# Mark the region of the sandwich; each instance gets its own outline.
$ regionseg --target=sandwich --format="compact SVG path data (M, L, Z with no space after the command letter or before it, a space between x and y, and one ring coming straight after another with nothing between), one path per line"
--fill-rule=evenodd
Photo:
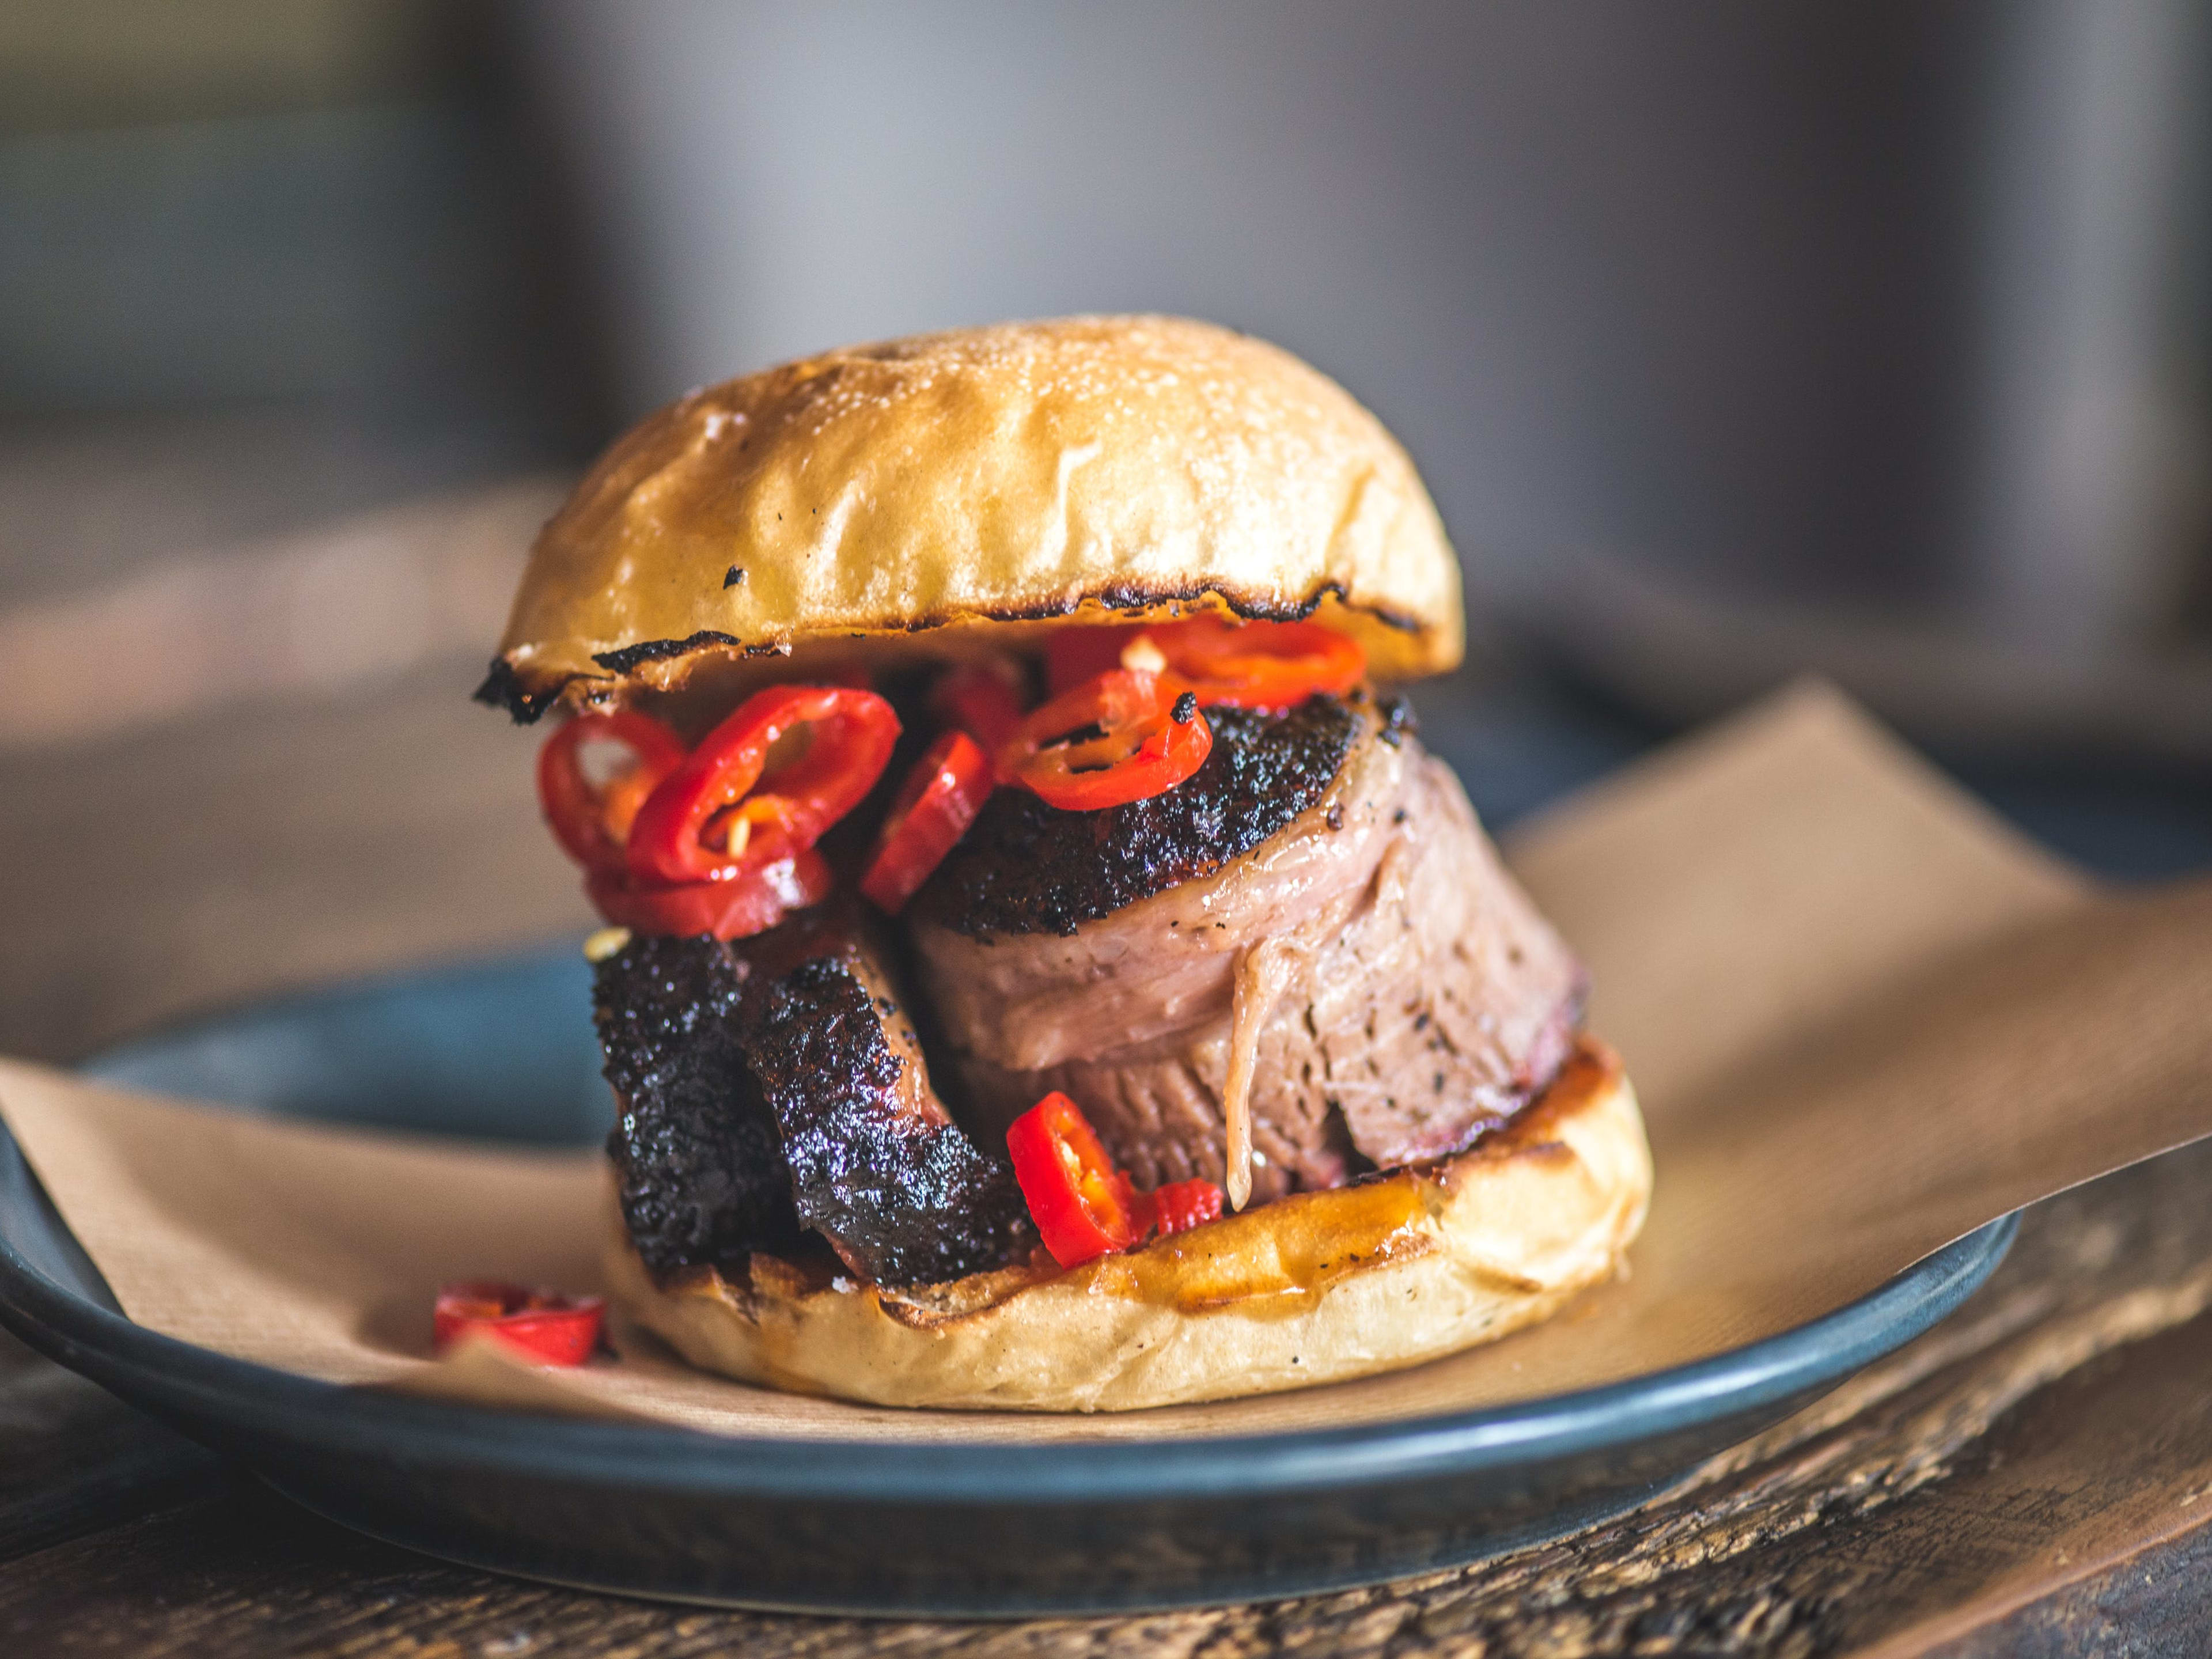
M1006 325L833 351L689 394L616 442L538 538L481 699L550 726L537 768L544 812L607 925L586 942L606 1074L616 1096L606 1241L612 1304L696 1365L753 1383L891 1406L1045 1410L1130 1409L1310 1386L1419 1364L1522 1328L1619 1271L1649 1202L1651 1162L1620 1060L1583 1026L1586 975L1499 860L1451 769L1424 748L1405 684L1455 666L1464 650L1458 562L1413 463L1374 416L1316 370L1255 339L1189 320L1105 317Z

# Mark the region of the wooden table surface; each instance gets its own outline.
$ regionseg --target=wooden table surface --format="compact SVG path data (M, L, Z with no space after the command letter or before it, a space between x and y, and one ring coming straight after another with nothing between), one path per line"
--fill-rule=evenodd
M1300 1601L1133 1619L994 1625L857 1622L669 1607L524 1583L442 1565L348 1534L294 1507L0 1336L0 1655L489 1655L916 1654L1456 1655L2209 1652L2212 1628L2212 1148L2197 1148L2124 1173L2031 1212L2010 1259L1959 1315L1795 1419L1709 1465L1637 1512L1563 1542L1412 1583ZM1 1050L67 1059L127 1030L274 988L370 969L482 953L581 928L585 909L528 801L529 738L464 701L471 663L440 659L401 687L222 709L65 749L0 754Z

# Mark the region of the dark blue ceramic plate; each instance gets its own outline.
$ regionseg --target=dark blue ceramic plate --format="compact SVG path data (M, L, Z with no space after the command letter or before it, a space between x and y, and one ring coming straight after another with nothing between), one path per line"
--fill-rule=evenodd
M1987 1278L2012 1242L2014 1220L1998 1221L1926 1260L1863 1301L1785 1335L1684 1368L1599 1389L1427 1420L1253 1437L1036 1446L761 1442L502 1412L338 1388L179 1344L131 1323L0 1133L0 1318L26 1340L193 1437L241 1460L284 1493L348 1525L441 1557L526 1576L641 1595L805 1610L981 1615L1164 1607L1343 1587L1465 1562L1622 1510L1693 1462L1778 1419L1931 1326ZM313 1118L544 1143L586 1143L603 1134L610 1110L588 1024L586 971L574 946L479 967L415 975L274 1004L115 1049L89 1070L119 1083Z

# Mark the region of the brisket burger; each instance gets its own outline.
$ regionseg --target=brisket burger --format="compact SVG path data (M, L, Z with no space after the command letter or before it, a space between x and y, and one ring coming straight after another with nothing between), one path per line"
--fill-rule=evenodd
M691 394L618 441L539 538L483 692L520 720L556 720L538 769L545 814L610 926L592 939L597 1023L617 1103L609 1250L617 1304L699 1364L750 1381L890 1405L1124 1409L1279 1389L1413 1364L1524 1327L1616 1269L1644 1213L1651 1170L1633 1094L1615 1056L1581 1029L1583 970L1499 862L1451 771L1425 750L1399 684L1458 662L1463 630L1456 561L1409 459L1369 413L1312 368L1254 339L1185 320L1103 318L1007 325L833 352Z

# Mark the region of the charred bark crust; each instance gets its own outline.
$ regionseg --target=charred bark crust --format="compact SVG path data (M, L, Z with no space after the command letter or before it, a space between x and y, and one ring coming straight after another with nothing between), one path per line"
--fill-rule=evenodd
M778 1251L797 1248L802 1233L776 1123L746 1061L738 1020L751 967L712 939L640 937L597 968L593 1013L619 1113L608 1142L624 1218L641 1259L657 1276L690 1266L736 1266L755 1249Z
M657 1278L691 1267L739 1267L754 1250L793 1255L817 1232L857 1273L886 1285L941 1281L1021 1259L1031 1241L1024 1206L1009 1165L981 1152L936 1102L910 1029L890 1024L898 1013L854 932L841 922L807 918L734 945L707 938L637 938L596 969L593 1010L619 1114L608 1143L625 1222L642 1260Z
M1044 933L1073 935L1079 927L1182 883L1206 876L1275 835L1322 798L1342 768L1359 732L1362 717L1346 699L1316 695L1285 715L1223 706L1206 711L1215 740L1206 763L1187 781L1156 796L1097 811L1061 811L1023 789L1000 790L917 896L916 915L975 937Z
M817 957L761 986L740 1015L750 1063L778 1124L800 1219L829 1239L848 1264L879 1284L939 1283L1005 1265L1027 1253L1027 1212L1008 1163L987 1157L927 1097L918 1052L909 1039L902 1054L884 1029L896 1006L871 993L847 954Z

